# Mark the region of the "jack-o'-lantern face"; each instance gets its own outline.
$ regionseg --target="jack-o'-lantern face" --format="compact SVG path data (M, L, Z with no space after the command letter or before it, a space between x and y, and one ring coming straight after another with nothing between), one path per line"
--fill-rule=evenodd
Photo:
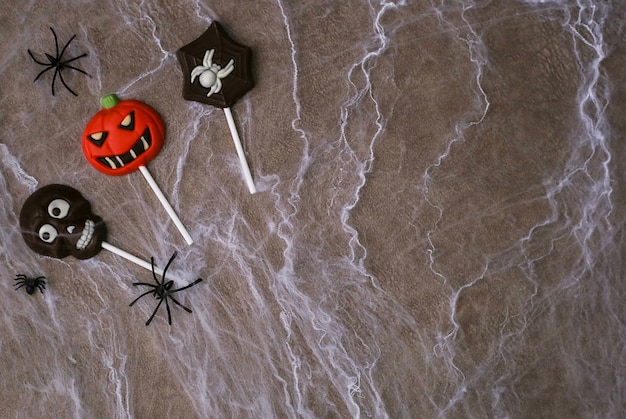
M144 103L132 100L119 100L116 95L109 95L102 98L103 108L90 120L85 129L82 138L82 146L83 152L90 164L101 172L110 175L122 175L130 173L145 165L157 155L163 145L165 134L164 124L158 113L152 108Z
M27 198L20 213L19 221L22 235L27 245L34 251L40 254L57 258L62 258L71 255L79 259L85 259L95 256L102 248L101 244L106 239L107 229L101 217L92 213L91 205L78 190L65 185L53 184L40 188Z

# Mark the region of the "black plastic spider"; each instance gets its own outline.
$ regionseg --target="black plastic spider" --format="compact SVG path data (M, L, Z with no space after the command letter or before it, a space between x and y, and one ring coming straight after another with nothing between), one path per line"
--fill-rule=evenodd
M73 35L63 48L59 54L59 48L58 39L54 30L50 28L53 34L55 42L55 50L56 48L55 56L45 53L46 56L49 62L39 61L28 48L28 52L32 59L38 64L45 66L46 68L39 73L34 80L35 83L42 74L51 69L54 69L54 73L52 81L52 94L55 95L55 91L54 86L57 75L67 90L75 96L78 96L65 82L62 75L62 70L67 69L71 69L79 72L91 77L88 73L81 69L68 64L86 56L87 56L87 52L81 55L67 60L62 59L67 48L76 36L77 35Z
M189 288L197 284L204 279L199 278L192 283L180 288L172 289L173 283L172 279L166 282L165 277L167 271L170 265L176 256L175 252L169 260L163 272L162 279L160 283L154 270L154 257L151 258L152 270L153 275L156 285L148 283L138 282L132 284L135 286L147 286L153 288L153 289L142 294L129 304L129 306L133 306L139 299L148 294L153 294L159 301L154 311L146 323L146 327L150 324L163 301L165 301L168 317L168 324L171 325L171 316L168 298L170 298L174 303L182 308L189 313L192 313L192 310L186 307L174 298L172 294Z
M36 288L43 294L45 287L46 282L44 281L45 277L41 276L33 278L27 276L23 274L17 274L13 281L17 281L15 291L24 286L27 294L32 295L35 291Z

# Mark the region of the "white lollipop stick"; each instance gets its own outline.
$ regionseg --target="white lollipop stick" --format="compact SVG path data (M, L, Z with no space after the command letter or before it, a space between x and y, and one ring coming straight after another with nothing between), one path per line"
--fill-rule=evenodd
M230 108L226 107L227 108L223 108L228 124L238 155L243 174L247 185L251 194L255 194L256 190L250 171L244 152L236 127Z
M107 242L103 241L101 244L102 248L112 252L150 271L153 269L152 264L145 261L121 249L114 246ZM163 270L155 265L154 267L154 272L163 278Z
M193 241L190 235L160 189L146 167L144 166L139 166L139 169L163 206L173 222L183 236L188 245L192 245Z

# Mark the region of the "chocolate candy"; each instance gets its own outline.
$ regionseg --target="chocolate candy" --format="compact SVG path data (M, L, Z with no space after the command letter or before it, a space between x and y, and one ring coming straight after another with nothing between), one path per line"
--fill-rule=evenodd
M201 36L177 51L177 57L183 71L184 80L183 91L184 99L211 105L221 108L229 108L254 86L251 67L251 49L232 40L218 22L214 21Z
M34 251L42 255L61 258L71 255L79 259L88 259L99 253L102 248L102 242L106 239L107 228L101 217L92 213L91 205L78 190L65 185L51 184L38 189L26 199L21 210L19 221L22 235L27 245Z

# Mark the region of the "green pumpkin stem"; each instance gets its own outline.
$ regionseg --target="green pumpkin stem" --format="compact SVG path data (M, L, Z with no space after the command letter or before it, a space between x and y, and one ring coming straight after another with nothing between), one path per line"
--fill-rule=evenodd
M101 104L104 109L108 109L112 108L117 105L120 101L120 100L116 94L109 94L107 95L102 97L100 101L101 101Z

